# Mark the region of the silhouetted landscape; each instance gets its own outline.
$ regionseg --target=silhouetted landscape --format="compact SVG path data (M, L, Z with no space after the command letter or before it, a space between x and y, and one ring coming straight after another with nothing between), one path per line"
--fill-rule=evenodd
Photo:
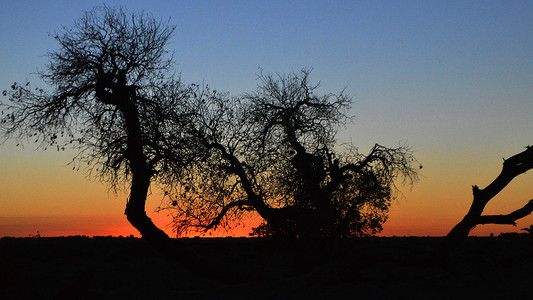
M280 240L261 238L193 238L180 240L205 261L219 262L225 266L223 274L234 278L211 279L209 274L196 274L184 268L178 263L159 254L142 239L102 237L4 238L0 240L1 289L0 298L5 299L201 299L319 299L323 298L346 299L360 298L365 299L464 299L469 298L508 299L528 296L531 283L530 271L533 266L532 240L528 236L509 235L498 237L471 237L451 255L449 262L445 263L433 259L433 250L441 244L442 238L424 237L359 238L313 245L297 240Z
M74 151L69 167L86 172L87 177L106 184L109 191L128 193L123 214L142 237L48 237L0 238L0 299L487 299L512 299L529 296L533 263L533 226L521 229L527 233L503 234L497 237L468 237L474 227L487 224L513 225L533 212L533 199L521 203L505 214L487 214L485 207L517 177L533 168L533 146L504 159L501 171L488 185L473 185L471 207L445 237L375 237L388 219L391 205L402 193L399 187L411 187L418 182L423 166L415 156L415 151L398 137L398 147L377 143L365 150L365 138L360 132L351 132L343 142L340 130L355 119L352 97L343 88L340 92L320 91L320 82L311 80L312 67L286 73L258 71L255 87L247 92L218 90L206 83L187 83L175 69L174 51L168 48L177 26L148 13L103 5L84 12L77 20L48 34L57 44L57 48L48 52L46 68L36 74L49 87L41 88L39 83L18 80L2 91L0 126L0 145L9 140L21 148L30 144L43 151ZM162 198L156 212L164 210L172 217L172 236L182 237L240 225L245 215L253 212L264 221L252 230L251 238L173 238L147 215L147 200L160 192ZM462 123L447 120L435 103L427 104L441 118L467 132ZM416 127L425 127L436 138L435 127L416 118ZM386 102L390 112L401 106L393 99ZM439 206L435 214L448 215L449 206ZM432 202L438 192L432 189L423 197ZM369 115L372 124L368 134L381 125ZM457 189L445 180L434 185ZM438 68L427 70L427 74L441 68L442 55L438 55ZM432 169L438 159L425 156ZM508 143L492 135L486 140ZM454 152L440 144L438 152ZM101 207L86 205L87 212ZM450 99L469 92L460 90ZM446 193L440 201L454 199ZM405 115L393 122L406 122ZM404 80L397 86L411 86ZM419 87L429 86L423 80ZM67 210L62 214L77 215ZM364 141L361 145L351 137Z

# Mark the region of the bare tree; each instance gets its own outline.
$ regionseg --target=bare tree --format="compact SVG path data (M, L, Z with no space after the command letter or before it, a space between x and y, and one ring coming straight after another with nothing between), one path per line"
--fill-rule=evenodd
M533 168L533 146L528 146L526 150L511 157L505 160L500 174L495 178L493 182L483 189L481 189L477 186L473 185L473 202L468 212L462 220L448 233L443 252L447 253L464 240L475 226L486 224L503 224L516 225L516 221L530 214L533 210L533 199L528 202L525 206L510 213L505 215L482 215L484 209L488 202L507 186L515 177Z
M184 175L169 193L169 205L175 212L175 223L178 234L197 229L205 230L226 224L246 211L255 211L267 222L255 231L260 234L279 234L293 236L355 236L373 234L380 231L395 192L394 183L399 176L411 183L416 180L417 172L413 165L416 161L408 147L388 148L376 144L368 155L360 154L354 146L347 146L345 150L338 150L334 139L338 128L349 119L345 113L352 101L345 93L317 95L318 84L309 83L310 70L305 70L286 76L260 74L258 90L237 98L211 91L208 87L199 87L189 110L195 113L194 121L189 124L188 131L203 147L193 164L188 165Z
M145 211L145 203L151 182L169 183L179 173L179 169L186 159L178 149L186 142L180 129L184 120L177 110L189 96L191 90L172 75L172 56L164 49L175 28L166 23L145 14L128 13L125 9L116 9L103 6L87 12L71 27L63 27L51 36L59 43L59 49L49 53L49 63L46 70L39 75L51 86L51 90L32 89L29 84L13 84L10 91L4 91L4 96L9 96L10 103L4 104L1 131L4 137L37 143L45 150L53 147L61 150L72 145L79 153L72 162L76 165L86 166L92 174L110 183L111 187L118 188L129 185L130 193L125 212L130 223L147 239L156 244L160 244L169 239L167 234L155 226Z

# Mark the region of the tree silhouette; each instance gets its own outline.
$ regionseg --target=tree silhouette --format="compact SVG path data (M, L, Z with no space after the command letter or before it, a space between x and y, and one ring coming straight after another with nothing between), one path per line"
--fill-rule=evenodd
M46 150L52 147L62 150L71 145L78 151L73 164L87 167L92 174L106 181L115 189L127 184L130 193L125 211L128 220L143 236L154 244L164 245L170 238L155 226L144 210L149 187L154 183L164 187L176 212L177 232L194 227L213 229L226 220L229 213L239 214L243 211L254 210L266 220L265 232L281 232L294 236L349 236L373 234L381 229L394 194L395 180L401 177L411 182L416 179L415 159L408 147L388 148L376 144L366 156L350 145L340 151L335 143L337 128L349 119L345 113L351 101L344 93L320 95L315 93L318 86L309 83L309 70L287 76L259 75L260 84L255 92L231 98L226 94L195 85L184 85L172 74L172 56L164 49L175 28L144 14L129 13L124 9L115 9L103 6L85 13L71 28L63 27L52 35L59 45L59 49L49 53L49 63L46 70L40 73L43 80L52 87L51 91L31 88L29 84L15 84L3 94L9 97L10 103L4 106L1 127L3 136L21 141L30 140Z
M505 224L516 225L517 220L530 214L533 210L533 199L528 202L525 206L510 213L505 215L482 215L484 209L488 202L502 190L517 176L533 168L533 146L528 146L526 150L511 157L505 160L500 174L485 188L480 190L478 186L473 185L473 202L468 212L462 220L448 233L444 248L444 252L449 252L467 237L470 231L477 225L490 224Z
M388 148L376 144L367 155L360 154L354 146L347 145L343 151L335 142L337 128L349 119L345 113L352 100L345 93L320 95L316 93L318 85L309 82L310 70L303 70L286 76L259 74L259 85L255 92L232 98L225 94L216 93L207 87L199 89L193 101L189 102L193 122L188 124L188 134L196 138L201 150L192 164L188 165L177 183L168 191L170 208L175 212L176 231L181 234L191 230L204 230L214 228L238 217L245 211L255 211L267 222L255 230L258 235L280 235L297 237L347 237L373 234L380 231L395 191L395 180L402 177L411 183L416 179L415 159L408 147Z
M30 88L29 84L13 84L10 91L4 91L4 96L9 96L10 104L4 105L1 129L4 137L35 142L45 150L54 147L61 151L71 145L79 151L73 162L77 166L86 166L91 174L107 181L114 189L129 184L130 192L125 211L128 220L144 237L155 244L160 244L168 239L168 235L155 226L145 211L145 201L152 181L163 183L172 180L186 159L177 150L186 142L180 131L182 119L175 111L187 98L191 90L171 75L172 56L164 49L175 28L166 23L145 14L128 13L125 9L116 9L103 6L85 13L71 28L63 27L52 35L59 45L59 49L48 54L49 62L46 71L40 73L41 78L52 87L51 91Z

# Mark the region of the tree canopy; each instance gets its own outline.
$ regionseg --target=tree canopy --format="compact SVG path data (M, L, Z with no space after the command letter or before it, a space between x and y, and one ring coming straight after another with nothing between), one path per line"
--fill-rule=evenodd
M346 114L352 100L344 92L323 94L318 93L319 85L309 82L310 70L305 70L287 75L266 75L261 72L258 77L259 83L256 91L237 97L231 97L205 89L189 102L190 110L194 115L186 130L188 134L197 139L200 149L194 162L187 167L179 181L169 193L169 207L175 211L175 225L178 234L197 229L210 229L234 219L246 211L256 211L266 222L254 231L259 235L345 237L370 235L380 231L384 222L395 191L395 180L402 177L411 183L417 179L416 160L408 147L389 148L376 144L367 155L363 155L352 145L338 146L335 139L338 128L350 119Z
M72 163L88 167L89 171L115 188L120 188L125 184L131 186L126 212L129 220L145 237L157 239L165 238L166 234L157 228L146 215L144 206L150 183L171 181L183 160L176 149L181 149L184 140L180 130L182 121L176 111L188 97L191 90L172 74L172 56L165 48L174 30L173 26L145 14L130 13L124 9L117 9L104 6L88 11L71 27L62 27L52 35L59 45L58 50L48 53L49 63L40 76L50 86L50 90L32 89L30 84L13 84L10 91L4 91L10 102L3 107L4 116L1 122L2 133L5 137L36 142L44 149L55 147L59 150L72 145L79 152Z
M160 246L169 236L154 225L145 213L145 202L151 186L158 185L163 189L174 216L178 236L193 229L208 230L235 220L245 211L255 211L267 222L255 230L258 235L280 235L296 237L347 237L374 234L380 230L395 194L395 183L400 177L410 183L417 179L416 161L409 147L388 148L377 144L365 156L353 145L339 146L336 140L337 129L350 119L347 113L352 99L343 92L319 94L319 85L309 81L310 70L284 75L270 75L259 72L257 90L236 97L210 89L207 85L185 84L174 74L172 54L166 48L174 27L149 15L103 6L87 12L71 27L61 27L52 36L59 45L58 50L49 53L49 63L40 76L52 88L48 90L32 89L30 84L14 84L3 96L9 96L9 104L4 105L0 129L4 137L35 142L43 149L73 147L79 151L73 163L87 168L94 175L116 188L128 187L130 192L125 212L129 221L146 238Z

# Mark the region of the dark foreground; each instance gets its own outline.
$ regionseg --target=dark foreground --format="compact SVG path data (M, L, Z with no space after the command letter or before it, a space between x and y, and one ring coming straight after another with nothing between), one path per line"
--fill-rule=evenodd
M454 253L447 264L442 264L434 258L432 250L442 242L440 238L369 238L318 245L312 245L291 241L274 241L262 239L187 239L182 241L202 258L227 266L223 276L235 276L236 280L215 279L185 269L175 262L162 257L142 240L131 238L96 238L71 237L67 238L30 238L22 239L6 238L0 239L0 299L328 299L503 299L530 298L533 284L533 241L526 237L471 238Z

